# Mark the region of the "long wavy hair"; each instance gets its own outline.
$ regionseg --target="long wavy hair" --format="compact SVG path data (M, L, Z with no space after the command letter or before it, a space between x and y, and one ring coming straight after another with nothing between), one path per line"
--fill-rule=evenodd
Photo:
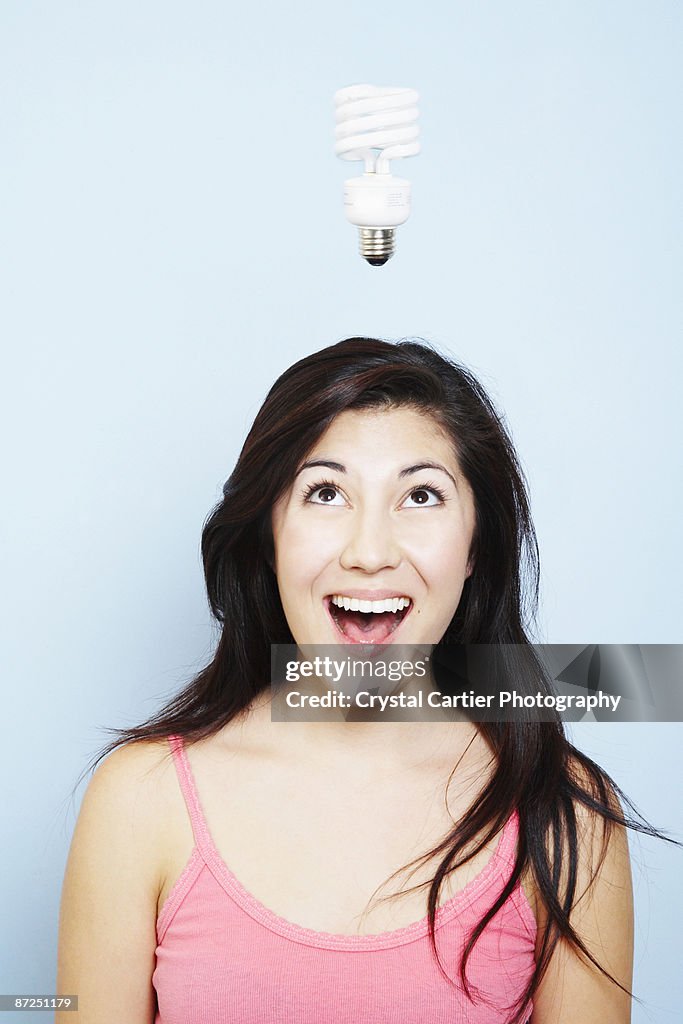
M256 417L219 503L213 508L203 527L201 546L208 601L221 633L212 659L179 694L139 727L106 730L116 734L93 764L122 744L179 734L189 742L210 736L244 712L269 684L271 644L294 644L279 596L273 568L272 508L294 478L301 463L337 415L345 411L405 407L427 413L451 438L459 465L473 492L477 517L471 553L475 569L464 585L461 601L439 646L458 644L502 645L500 651L524 651L523 678L530 694L549 689L545 669L535 655L531 640L539 586L539 558L524 475L505 424L482 386L468 369L424 343L356 337L343 340L297 361L276 380ZM408 867L444 854L428 887L427 906L430 942L440 970L444 973L435 940L435 919L442 883L450 871L471 859L490 842L515 810L520 818L516 862L507 884L468 938L459 968L460 980L469 996L466 964L478 938L526 872L531 871L548 914L533 975L511 1014L510 1024L520 1024L560 938L568 941L621 989L622 985L598 963L571 925L571 911L576 899L578 852L577 805L582 805L604 819L602 858L615 822L655 836L660 834L641 817L608 774L567 740L560 717L541 722L529 720L477 723L494 754L494 771L483 792L441 843ZM637 817L625 816L624 805Z

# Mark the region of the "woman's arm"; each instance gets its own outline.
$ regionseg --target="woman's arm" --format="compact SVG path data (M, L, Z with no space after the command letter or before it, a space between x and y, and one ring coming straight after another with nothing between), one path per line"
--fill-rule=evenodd
M154 1021L156 1002L151 979L155 963L157 901L160 888L158 821L158 773L152 770L160 760L160 744L144 743L119 748L96 770L84 796L74 832L66 868L60 910L57 991L78 995L78 1024L150 1024ZM73 1012L56 1012L55 1024L73 1024Z
M570 915L570 922L595 959L628 990L632 984L633 950L633 902L630 863L625 827L613 825L604 861L590 887L589 882L599 863L604 833L604 820L583 807L577 807L577 826L579 835L578 872L575 905ZM531 1024L627 1024L631 1021L631 998L619 988L565 941L560 940L535 996ZM545 915L539 905L539 932L545 922Z

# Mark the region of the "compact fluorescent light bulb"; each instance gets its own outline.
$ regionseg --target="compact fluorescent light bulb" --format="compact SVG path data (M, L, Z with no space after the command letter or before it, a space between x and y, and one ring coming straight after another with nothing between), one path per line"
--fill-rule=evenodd
M344 160L365 160L365 171L362 176L344 181L344 204L347 219L359 228L360 253L372 266L381 266L394 254L394 229L406 221L410 213L411 182L391 175L389 160L420 153L419 128L416 123L419 112L416 103L420 95L413 89L375 86L360 84L338 90L334 97L336 108L336 136L335 153Z

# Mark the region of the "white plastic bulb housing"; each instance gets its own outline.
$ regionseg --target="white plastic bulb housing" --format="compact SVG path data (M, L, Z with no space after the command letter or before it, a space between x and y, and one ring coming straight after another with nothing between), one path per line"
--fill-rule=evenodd
M383 265L393 255L395 244L394 229L408 219L411 207L411 183L390 173L390 160L420 153L419 128L416 123L419 112L416 104L419 94L413 89L365 85L353 85L335 92L336 116L337 123L335 153L344 160L365 160L365 172L359 177L344 181L344 203L346 219L359 228L360 254L372 265Z

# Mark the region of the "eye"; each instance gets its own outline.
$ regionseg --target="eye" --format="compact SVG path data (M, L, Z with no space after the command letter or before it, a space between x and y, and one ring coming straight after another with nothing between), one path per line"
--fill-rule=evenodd
M415 489L410 494L407 500L412 499L416 500L416 505L408 505L408 507L436 506L447 501L446 496L442 489L432 483ZM435 498L438 500L430 500L430 498Z
M338 506L344 504L344 500L337 488L335 484L330 481L320 481L306 488L304 492L304 501L308 501L314 504L325 504Z

